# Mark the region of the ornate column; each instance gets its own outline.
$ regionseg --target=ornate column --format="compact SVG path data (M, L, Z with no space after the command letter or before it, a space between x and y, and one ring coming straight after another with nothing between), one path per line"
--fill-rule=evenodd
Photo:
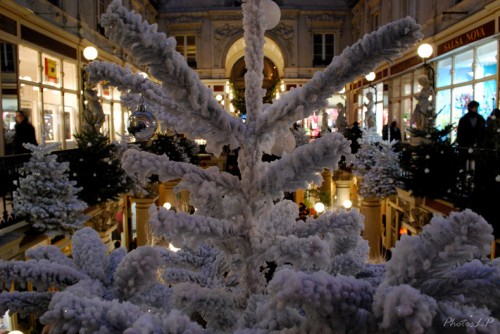
M159 206L162 206L165 202L169 202L172 206L175 206L176 202L175 194L174 193L173 189L179 182L179 180L174 180L166 182L160 184L159 187L159 193L158 202Z
M344 203L344 201L349 200L350 200L350 193L351 181L349 180L337 180L335 181L336 189L336 195L337 199L336 200L336 204L338 207L342 207Z
M368 241L370 249L370 258L375 258L381 256L381 250L380 246L381 242L382 225L381 218L381 202L379 198L363 198L361 202L360 212L365 218L364 222L365 228L363 232L363 237Z
M148 219L149 221L149 209L154 203L157 198L140 198L130 197L131 204L135 203L135 214L136 215L132 214L132 223L134 223L134 219L135 217L135 222L137 241L137 246L146 245L148 243L149 233L150 235Z
M329 203L322 203L326 206L331 207L333 206L333 194L332 190L333 186L332 177L330 170L325 168L322 173L323 181L321 187L321 192L325 193L328 197L329 199Z

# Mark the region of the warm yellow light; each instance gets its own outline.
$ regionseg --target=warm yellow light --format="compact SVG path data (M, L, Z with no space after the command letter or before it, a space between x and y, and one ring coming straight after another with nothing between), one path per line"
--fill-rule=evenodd
M199 138L194 140L196 144L201 145L206 145L206 140L204 139Z
M169 247L168 245L169 250L174 251L172 252L176 252L180 250L180 248L177 248L170 243L169 242Z
M346 90L344 86L338 93L343 94L347 91Z
M344 200L342 204L344 208L348 209L352 207L352 201L351 201L347 199L348 200Z
M433 53L433 48L430 44L426 43L425 43L421 45L420 45L417 51L418 54L421 58L426 59L430 57Z
M321 213L325 211L325 205L321 202L317 202L314 206L314 208L317 213Z
M215 97L216 100L218 101L222 101L223 97L221 94L217 94Z
M14 330L7 333L10 334L22 334L24 333L18 330Z
M374 80L375 80L376 76L375 72L371 72L369 73L365 76L366 80L370 82Z
M92 46L87 46L83 51L84 58L90 61L94 60L97 58L98 54L98 52L96 48Z
M171 203L167 202L166 201L163 205L164 208L168 210L170 210L172 206Z

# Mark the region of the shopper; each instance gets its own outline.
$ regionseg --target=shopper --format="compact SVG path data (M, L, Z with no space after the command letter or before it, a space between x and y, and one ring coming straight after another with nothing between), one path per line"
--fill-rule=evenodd
M19 110L16 113L16 120L14 140L13 139L14 145L14 153L16 154L29 153L30 151L22 146L24 143L28 143L32 144L37 145L37 142L35 134L35 130L33 126L29 123L27 118L23 111Z
M466 147L481 146L483 141L485 130L485 121L483 117L478 114L479 103L473 100L467 105L468 111L465 115L460 118L457 130L457 138L456 143L461 147Z
M398 126L397 125L397 121L393 121L390 126L389 133L389 137L391 141L396 141L401 142L402 138L401 132Z

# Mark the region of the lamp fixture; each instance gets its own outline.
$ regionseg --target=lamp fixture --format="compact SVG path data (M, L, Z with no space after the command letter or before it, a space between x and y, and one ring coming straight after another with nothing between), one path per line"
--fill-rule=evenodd
M375 80L376 76L375 72L371 72L366 75L365 74L365 79L369 82L369 86L375 90L375 95L374 93L375 99L375 105L377 105L377 89L373 82Z
M366 80L370 82L374 81L376 77L376 76L375 72L371 72L366 75L365 76Z
M350 209L352 206L352 201L351 201L348 199L347 199L343 201L342 206L346 209Z
M430 44L426 43L422 43L418 48L417 52L420 57L425 60L431 56L433 52L433 48Z
M317 202L314 206L314 208L317 213L321 213L325 211L325 205L321 202Z
M94 60L97 58L98 54L98 52L96 48L92 46L87 46L83 51L84 58L90 61Z
M434 89L435 86L434 81L435 74L433 66L426 61L431 57L433 53L433 46L427 43L423 43L418 47L417 52L419 56L424 62L424 68L426 69L426 73L431 83L431 87Z

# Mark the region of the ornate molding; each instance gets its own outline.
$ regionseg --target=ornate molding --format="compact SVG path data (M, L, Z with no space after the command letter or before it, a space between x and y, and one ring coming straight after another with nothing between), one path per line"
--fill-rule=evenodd
M276 33L284 42L286 48L290 56L291 58L293 54L293 50L295 35L295 30L292 25L288 25L284 23L279 23L273 30L272 28L272 32Z
M203 19L200 17L196 17L187 15L183 15L181 16L169 17L167 20L168 24L182 24L199 23Z
M234 21L241 22L243 17L241 14L239 15L216 15L210 16L211 21Z
M316 15L307 15L306 17L306 21L309 22L318 21L322 22L326 21L331 22L339 21L343 21L343 17L337 15L329 14L320 14Z
M237 25L231 25L227 23L222 26L215 29L213 34L214 40L214 50L221 50L225 42L229 39L241 33L243 33L243 29L241 26Z

